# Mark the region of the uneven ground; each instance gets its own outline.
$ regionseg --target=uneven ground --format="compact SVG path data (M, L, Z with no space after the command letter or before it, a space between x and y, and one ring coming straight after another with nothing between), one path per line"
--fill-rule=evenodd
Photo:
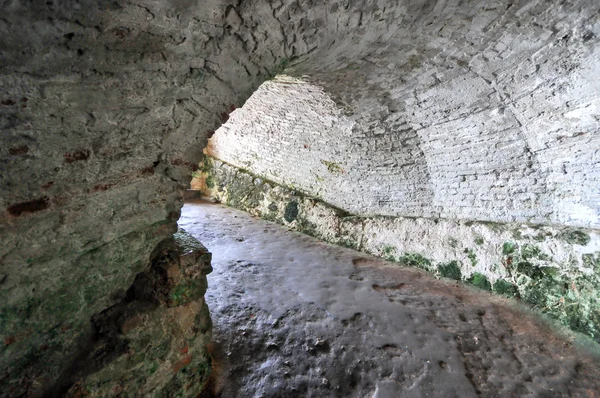
M596 347L576 344L552 331L545 323L501 298L452 282L437 280L423 272L375 259L358 252L322 243L304 235L287 231L278 225L255 219L243 212L206 202L195 202L184 205L179 224L203 243L213 254L214 271L209 277L209 287L206 297L213 320L217 377L215 395L223 397L489 397L514 397L600 396L600 363L588 354Z

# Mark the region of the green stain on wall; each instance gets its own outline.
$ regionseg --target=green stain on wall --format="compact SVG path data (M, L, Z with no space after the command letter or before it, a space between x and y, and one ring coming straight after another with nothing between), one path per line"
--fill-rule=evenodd
M328 171L333 174L340 174L344 173L344 170L337 163L329 161L323 160L319 161L326 166Z
M396 251L395 247L391 246L384 246L381 250L381 256L387 260L390 261L396 261L396 256L395 258Z
M209 188L214 188L215 185L214 178L212 175L207 175L205 179L206 186Z
M596 252L595 254L590 253L582 255L582 261L585 267L592 268L596 273L600 273L600 252Z
M565 231L558 236L561 239L569 243L578 245L585 246L589 243L591 239L589 235L583 231L574 229L569 230Z
M483 290L490 291L492 290L491 285L487 277L480 273L476 272L472 274L472 275L468 280L469 283L478 288Z
M472 249L468 249L467 252L467 257L468 257L470 261L472 266L475 267L477 264L477 257L475 253Z
M511 283L507 281L502 279L498 279L493 286L493 290L494 292L508 297L515 298L519 295L517 287Z
M291 201L287 203L284 214L284 219L288 222L292 222L297 219L297 218L299 211L298 206L298 202L294 200Z
M427 270L431 269L431 260L430 260L418 253L405 253L398 258L398 262L409 266L421 268Z
M511 242L504 242L502 248L502 254L505 255L509 255L513 253L516 249L517 245L515 243Z
M447 263L442 263L438 264L438 271L441 276L447 278L459 281L462 279L462 274L459 263L456 261L451 261Z

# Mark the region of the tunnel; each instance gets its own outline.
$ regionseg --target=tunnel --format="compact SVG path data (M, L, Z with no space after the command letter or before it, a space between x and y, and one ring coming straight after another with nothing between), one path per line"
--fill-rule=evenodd
M600 336L600 139L598 132L600 101L600 9L594 0L549 1L299 0L52 0L41 2L18 0L1 2L0 24L0 113L1 117L0 218L0 390L3 396L199 396L210 382L213 344L209 311L205 301L206 276L212 270L210 248L177 226L189 182L198 182L212 199L327 242L423 271L429 276L473 286L494 298L504 296L580 338L589 352L595 352ZM598 370L591 364L572 366L591 376ZM592 387L568 394L582 396Z

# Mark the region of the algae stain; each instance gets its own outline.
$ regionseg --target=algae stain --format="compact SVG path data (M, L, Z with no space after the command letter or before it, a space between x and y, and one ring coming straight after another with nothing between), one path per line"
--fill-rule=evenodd
M442 263L438 264L438 271L441 276L447 278L459 281L462 279L462 273L458 261L451 261L447 263Z
M284 214L284 219L288 222L290 223L297 219L298 213L299 213L298 206L298 202L294 200L289 202L286 206Z
M580 230L571 229L563 232L557 237L571 244L575 244L585 246L589 243L591 239L589 235L584 232Z
M491 284L486 276L480 273L476 272L472 274L472 275L468 280L469 283L478 288L483 290L490 291L492 290Z
M537 246L529 244L526 244L521 247L521 257L526 260L532 258L539 257L539 256L541 252L539 248Z
M429 270L431 266L431 261L425 257L418 253L405 253L398 258L398 262L402 263L402 264L414 267L423 268L421 269Z
M511 255L516 250L517 246L514 242L504 242L502 246L502 254L506 256Z
M498 279L493 286L493 291L498 294L513 298L515 298L519 296L517 287L511 283L507 281L502 279Z
M471 263L472 267L474 267L476 266L478 262L475 252L471 249L466 249L467 256L469 259Z
M209 188L213 188L215 186L214 177L212 175L208 175L205 180L206 186Z
M333 174L342 174L346 172L337 164L337 163L324 160L319 161L326 166L328 171Z
M396 259L394 255L396 253L396 249L392 246L384 246L381 250L381 254L386 260L391 261L396 261Z

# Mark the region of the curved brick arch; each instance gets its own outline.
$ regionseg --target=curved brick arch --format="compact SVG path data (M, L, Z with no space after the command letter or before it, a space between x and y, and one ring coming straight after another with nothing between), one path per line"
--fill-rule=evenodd
M374 115L391 121L404 117L431 130L442 122L460 123L461 117L488 109L508 109L520 135L529 124L533 132L546 127L573 150L594 145L593 136L581 134L595 125L596 98L582 86L597 70L598 23L593 1L579 1L553 8L536 0L520 7L508 1L487 2L439 1L257 1L244 2L179 0L150 2L140 1L5 3L0 21L2 144L0 148L0 207L6 210L0 215L0 288L2 292L2 338L8 342L0 358L2 369L12 364L5 382L17 391L37 392L65 370L66 359L77 352L75 341L87 335L91 316L119 302L137 274L145 268L156 245L174 232L182 201L182 192L207 138L265 79L286 68L296 76L308 74L332 96L336 104L368 123ZM445 94L429 98L438 106L418 108L418 117L405 113L412 101L426 102L429 87L446 84ZM535 134L523 137L522 155L535 162L540 138ZM597 201L597 190L566 192L565 197L579 195L589 202ZM543 102L549 118L528 114L525 108ZM555 126L568 120L572 127L565 139ZM567 102L574 113L557 113ZM549 180L562 178L562 164ZM425 181L435 180L429 170L424 170ZM549 77L537 85L535 74ZM550 147L549 157L564 147ZM576 80L564 80L570 72ZM593 162L593 154L583 164Z

